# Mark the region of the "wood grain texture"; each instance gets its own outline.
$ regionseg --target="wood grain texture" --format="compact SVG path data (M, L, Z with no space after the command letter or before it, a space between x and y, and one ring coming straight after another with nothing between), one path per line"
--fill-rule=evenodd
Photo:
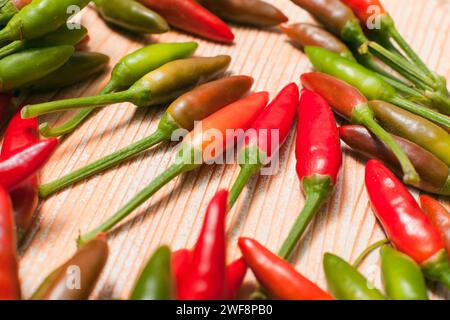
M24 296L28 297L47 274L75 252L75 240L81 231L86 232L112 214L153 178L167 167L177 146L164 144L147 152L115 169L66 190L41 203L35 218L32 230L21 250L20 272ZM107 265L93 295L92 299L127 298L135 279L146 260L160 244L169 244L174 249L192 246L198 234L207 204L217 190L229 187L239 171L236 165L205 166L170 183L142 206L113 233L109 241L111 252ZM368 245L384 236L369 207L363 181L363 161L346 150L343 170L332 200L317 217L298 248L295 258L296 267L312 280L326 288L321 265L323 252L333 252L351 261ZM293 131L281 153L280 172L274 176L261 176L253 178L229 216L229 260L240 256L236 246L237 237L243 235L255 238L274 250L278 248L303 205L304 201L295 172L294 135ZM153 132L163 111L155 108L139 109L127 103L102 109L76 132L66 139L41 174L41 181L48 182L114 151ZM211 56L219 54L230 54L233 58L231 69L234 74L248 74L256 79L254 90L269 90L272 96L282 87L292 81L298 82L302 73L312 69L304 53L291 46L284 36L276 31L265 31L242 27L232 26L236 36L235 46L226 46L200 40L197 55ZM446 0L384 0L383 2L394 17L401 32L432 68L450 78L450 2ZM199 39L175 31L159 36L142 38L125 36L112 30L99 19L92 9L88 8L82 12L82 22L89 30L92 41L89 49L109 55L114 63L122 56L147 43L195 40ZM33 101L38 101L95 94L108 78L106 74L101 77L55 94L33 97ZM311 21L308 14L287 0L271 1L287 14L293 22ZM372 254L360 269L379 286L379 254ZM439 286L432 286L434 298L450 298L449 293ZM53 123L61 123L69 114L43 117ZM249 273L247 287L254 283L254 278Z

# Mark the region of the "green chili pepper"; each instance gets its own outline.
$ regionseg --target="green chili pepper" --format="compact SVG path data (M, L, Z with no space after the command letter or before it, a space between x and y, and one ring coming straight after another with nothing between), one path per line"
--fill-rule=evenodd
M326 253L324 256L324 270L329 288L334 297L341 300L384 300L386 299L380 291L373 287L373 285L369 283L367 279L352 266L341 258L332 254Z
M87 52L75 52L73 56L60 68L45 77L33 82L26 84L25 89L34 92L42 92L60 89L80 82L101 71L108 65L109 57L101 53Z
M450 137L449 133L437 125L425 119L400 108L388 103L381 101L371 101L369 104L375 113L377 119L382 125L386 129L396 135L400 136L421 146L432 153L445 162L447 166L450 166Z
M146 106L159 105L175 99L182 94L193 88L199 84L216 77L224 72L229 66L231 60L230 56L223 55L214 57L202 57L176 60L168 63L157 69L147 74L127 90L121 92L83 98L63 100L35 105L30 105L22 108L22 118L28 118L47 113L77 108L85 105L100 106L107 104L125 102L130 102L138 106Z
M316 69L340 79L350 84L358 89L370 100L383 100L394 104L400 107L444 126L450 129L450 118L435 111L409 101L399 96L394 88L375 73L354 62L344 58L333 52L317 47L305 47L305 52Z
M72 15L86 6L87 6L90 0L60 0L56 1L52 0L34 0L17 13L9 22L5 28L0 31L0 43L17 40L29 40L38 38L56 30L66 23L68 19Z
M160 15L138 2L133 0L94 0L97 10L103 19L109 23L116 25L130 31L141 33L163 33L169 31L169 26L165 20Z
M4 26L10 21L12 17L18 13L20 9L31 2L31 0L1 0L0 3L0 26Z
M16 53L0 60L0 92L6 92L21 87L30 82L35 81L46 76L64 65L74 53L74 46L57 46L47 48L31 49Z
M172 271L171 262L171 251L167 246L163 246L156 251L150 259L141 273L136 283L129 300L173 300L175 293L175 283Z
M428 294L425 279L420 268L415 261L406 255L388 246L384 246L381 250L381 259L382 279L387 295L394 300L428 300Z
M187 57L192 55L198 46L196 42L186 42L184 43L173 43L153 44L137 50L121 59L116 65L112 71L111 79L100 93L101 94L111 93L122 88L128 88L149 72L171 61ZM53 136L60 136L71 132L87 118L96 108L84 108L64 124L56 128L49 127L48 123L43 123L40 130L41 134L48 137Z

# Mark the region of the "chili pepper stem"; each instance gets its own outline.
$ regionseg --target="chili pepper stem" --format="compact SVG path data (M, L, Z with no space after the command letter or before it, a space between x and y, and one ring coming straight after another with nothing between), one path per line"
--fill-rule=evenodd
M230 210L234 205L245 186L248 182L252 176L259 172L262 166L258 163L259 164L245 164L241 165L241 168L239 174L230 191L228 201L228 209Z
M305 177L302 182L304 191L306 195L306 201L305 205L289 233L288 236L282 245L278 255L285 260L289 260L298 242L306 230L309 224L313 218L327 200L333 189L333 185L329 176L324 176L316 174L310 177Z
M356 123L364 125L382 141L388 146L395 155L399 162L403 172L403 179L405 183L410 184L417 184L420 182L420 178L409 158L389 133L384 130L374 119L374 114L371 108L366 104L362 104L362 105L355 107L353 111L352 118Z
M367 256L375 250L381 247L390 243L391 242L387 239L383 239L374 243L368 247L363 251L361 253L355 260L353 264L354 269L355 268L358 268L361 264L367 257Z

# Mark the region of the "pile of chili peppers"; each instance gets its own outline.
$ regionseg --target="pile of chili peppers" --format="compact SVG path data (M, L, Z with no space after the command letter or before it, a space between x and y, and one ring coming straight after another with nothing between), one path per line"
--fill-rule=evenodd
M173 251L167 246L157 248L143 267L128 298L132 300L228 300L237 298L249 268L260 284L249 297L253 299L308 300L429 300L426 278L450 288L450 214L446 207L429 195L421 195L419 204L404 184L435 195L450 196L450 97L445 78L430 70L399 33L392 18L378 0L291 0L309 13L322 25L300 23L286 24L288 19L277 7L261 0L4 0L0 4L0 113L3 117L13 105L13 95L18 92L24 97L32 93L57 90L84 81L106 69L110 58L100 53L86 51L89 39L87 28L68 28L68 5L89 6L108 24L121 31L143 34L157 34L169 31L170 26L226 45L234 42L234 34L224 21L261 28L277 27L304 50L316 71L300 75L301 93L296 82L284 86L271 102L268 92L251 92L254 78L244 75L225 75L231 63L231 56L192 57L198 46L196 42L150 44L121 58L112 69L110 79L97 95L21 106L8 121L0 154L0 299L79 300L89 299L108 260L108 233L172 180L222 156L238 142L239 174L229 190L218 191L210 201L197 241L192 248ZM172 164L102 224L77 238L77 249L73 256L48 274L31 297L22 297L17 249L30 229L39 200L106 170L113 168L162 142L169 142L178 130L186 130ZM388 238L369 246L352 264L331 252L323 255L323 268L328 288L324 289L297 271L290 261L315 216L332 196L338 183L343 160L341 140L351 149L369 159L365 168L365 184L372 210ZM305 198L304 206L281 246L274 253L253 238L241 237L237 243L243 257L227 264L227 215L251 178L272 162L290 136L297 115L296 170ZM59 138L74 131L100 107L127 101L141 108L168 104L154 133L52 182L39 185L38 174L58 146ZM357 269L367 255L380 247L382 291L376 287ZM45 123L38 125L38 115L81 108L73 117L58 127ZM68 287L73 266L80 272L79 286ZM210 139L209 128L219 132L224 139ZM374 6L380 26L371 28ZM335 115L345 122L339 128ZM237 136L229 130L241 132Z

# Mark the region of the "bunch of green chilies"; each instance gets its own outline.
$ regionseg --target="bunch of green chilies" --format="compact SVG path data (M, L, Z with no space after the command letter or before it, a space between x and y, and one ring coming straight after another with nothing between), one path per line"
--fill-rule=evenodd
M378 0L291 0L310 13L330 31L311 24L279 25L295 44L302 46L318 72L302 74L301 79L304 89L301 95L295 82L285 86L270 104L267 92L249 94L254 79L245 75L222 77L231 62L228 56L190 57L198 47L195 42L155 44L144 47L122 58L113 69L110 80L97 96L65 100L21 107L8 124L0 155L0 299L21 299L16 248L28 231L40 196L45 198L64 188L115 166L164 141L170 141L173 133L180 129L190 131L181 144L174 163L103 224L78 239L78 249L72 258L49 274L30 299L42 300L88 300L106 263L108 255L107 233L173 178L213 159L208 149L226 150L235 140L224 134L230 129L243 129L243 143L239 153L241 170L230 191L219 191L210 202L198 240L192 250L184 249L173 252L166 245L157 249L143 269L129 298L137 300L208 300L235 299L249 267L262 286L250 296L254 299L319 300L427 300L428 296L425 278L439 282L450 288L450 212L430 196L421 196L421 208L394 173L406 183L428 193L450 195L450 117L450 98L445 78L431 71L398 32L392 19ZM13 90L29 93L55 90L81 82L105 69L110 59L103 54L83 51L89 39L85 27L67 28L67 5L87 6L91 1L63 0L2 0L0 4L0 43L1 113L10 104ZM340 139L357 152L371 159L367 164L365 183L373 209L388 238L367 248L352 265L336 255L326 253L322 262L330 294L296 271L289 261L312 219L330 197L337 182L342 162ZM253 239L241 238L239 244L243 257L226 266L225 214L232 208L251 177L272 161L290 133L297 110L299 119L296 144L297 173L306 196L305 205L276 255ZM170 0L164 1L142 0L94 0L94 8L107 23L128 32L143 33L162 33L169 30L169 25L218 42L231 43L235 36L220 18L231 22L267 28L286 22L287 18L275 7L261 0ZM58 145L58 138L73 131L99 107L124 101L145 107L170 103L155 133L53 182L38 187L37 174ZM381 245L381 271L384 293L373 286L357 269L366 255ZM38 128L37 115L80 107L84 108L60 127L53 128L46 122ZM67 287L69 271L74 265L80 268L82 291ZM216 129L227 138L223 141L213 141L195 129L195 121L202 121L203 130ZM378 6L379 29L369 28L368 38L360 24L368 26L370 6ZM353 124L337 127L333 111ZM276 144L271 137L272 128L280 133ZM383 64L397 71L397 76L387 72ZM38 17L53 16L51 24ZM193 162L199 156L202 163Z

